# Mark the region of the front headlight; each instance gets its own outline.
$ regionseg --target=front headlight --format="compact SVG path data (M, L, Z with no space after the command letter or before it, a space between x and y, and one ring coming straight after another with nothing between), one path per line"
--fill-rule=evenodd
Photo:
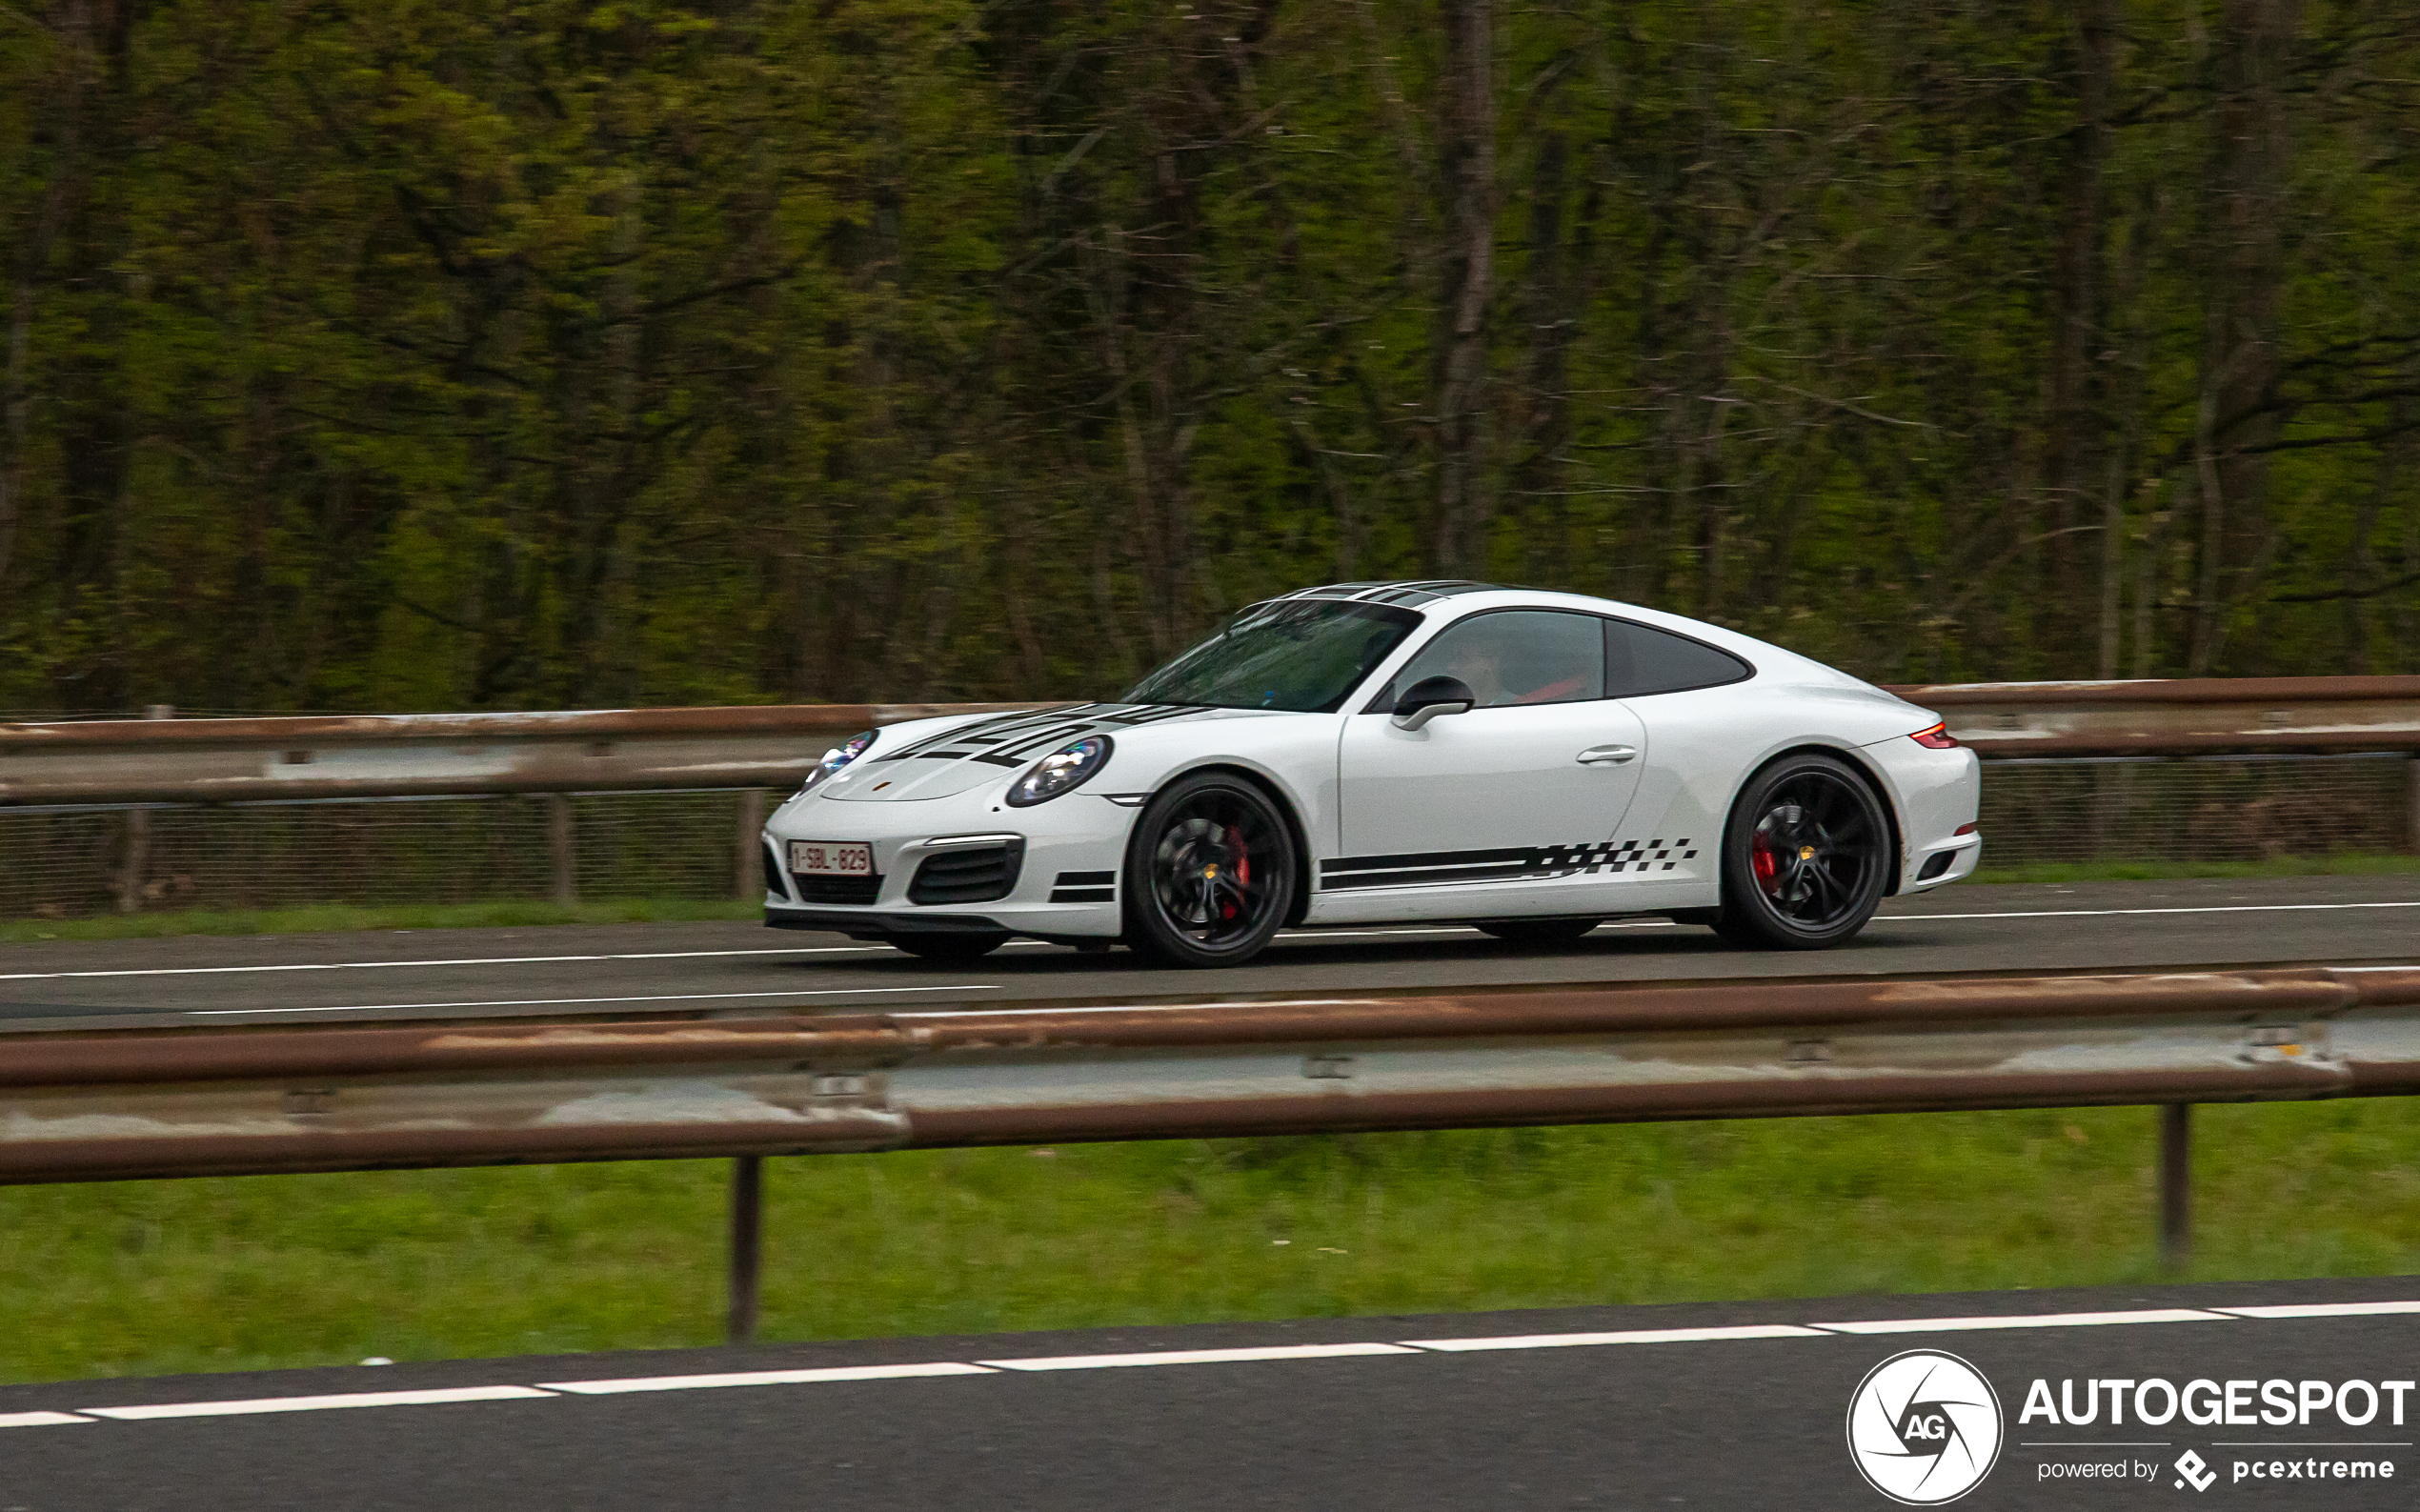
M1079 739L1045 756L1012 785L1005 799L1010 806L1024 807L1040 803L1079 787L1105 763L1113 748L1108 736L1096 736Z
M809 773L797 796L804 796L864 753L877 740L877 731L870 730L860 733L839 746L827 751L819 764Z

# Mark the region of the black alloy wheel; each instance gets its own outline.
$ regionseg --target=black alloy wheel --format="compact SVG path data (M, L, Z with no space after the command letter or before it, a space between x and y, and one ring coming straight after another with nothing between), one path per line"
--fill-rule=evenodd
M1128 900L1128 941L1165 964L1197 967L1236 965L1260 953L1283 921L1294 892L1298 862L1292 837L1272 798L1247 780L1219 772L1181 778L1155 796L1139 819L1128 845L1123 894Z
M1482 922L1475 925L1480 931L1508 944L1534 949L1551 948L1574 943L1594 930L1602 920L1586 919L1528 919Z
M973 961L986 956L1006 942L1010 937L1005 933L970 932L908 933L891 936L888 942L906 953L923 959L945 963Z
M1736 945L1781 949L1823 949L1844 942L1858 933L1872 916L1886 889L1891 858L1890 832L1876 794L1859 775L1838 759L1809 753L1778 760L1752 778L1732 811L1725 834L1718 932Z

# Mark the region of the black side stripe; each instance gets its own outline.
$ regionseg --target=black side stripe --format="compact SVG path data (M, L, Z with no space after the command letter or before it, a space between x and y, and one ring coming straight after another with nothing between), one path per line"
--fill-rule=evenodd
M1634 840L1597 842L1571 845L1328 858L1320 862L1321 891L1551 879L1600 873L1669 871L1699 855L1685 837L1668 845L1659 837L1644 845Z

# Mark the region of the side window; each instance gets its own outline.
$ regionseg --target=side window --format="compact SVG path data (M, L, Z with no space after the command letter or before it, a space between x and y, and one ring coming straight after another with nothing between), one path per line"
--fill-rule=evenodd
M1690 690L1739 681L1752 675L1753 669L1735 656L1690 638L1625 621L1604 620L1608 695L1626 697Z
M1471 687L1482 708L1589 700L1605 696L1605 645L1599 619L1590 615L1550 611L1510 611L1479 615L1449 627L1398 674L1381 702L1386 708L1401 692L1430 676L1451 675Z

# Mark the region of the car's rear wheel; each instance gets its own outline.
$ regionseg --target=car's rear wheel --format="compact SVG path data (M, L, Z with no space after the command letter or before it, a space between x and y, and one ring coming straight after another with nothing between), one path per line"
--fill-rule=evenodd
M1754 776L1733 809L1725 831L1719 933L1735 944L1759 948L1821 950L1855 937L1872 916L1884 893L1892 850L1888 826L1877 796L1860 776L1836 758L1807 753L1778 761Z
M919 958L941 962L969 962L986 956L1006 942L1010 937L1006 933L953 932L892 936L889 941L897 948Z
M1476 926L1480 931L1504 942L1530 948L1547 948L1574 943L1595 929L1600 920L1591 919L1544 919L1481 922Z
M1298 862L1291 835L1273 799L1241 777L1211 772L1180 779L1154 797L1139 816L1127 850L1125 872L1129 943L1167 964L1200 968L1238 964L1260 953L1281 924L1292 897Z

